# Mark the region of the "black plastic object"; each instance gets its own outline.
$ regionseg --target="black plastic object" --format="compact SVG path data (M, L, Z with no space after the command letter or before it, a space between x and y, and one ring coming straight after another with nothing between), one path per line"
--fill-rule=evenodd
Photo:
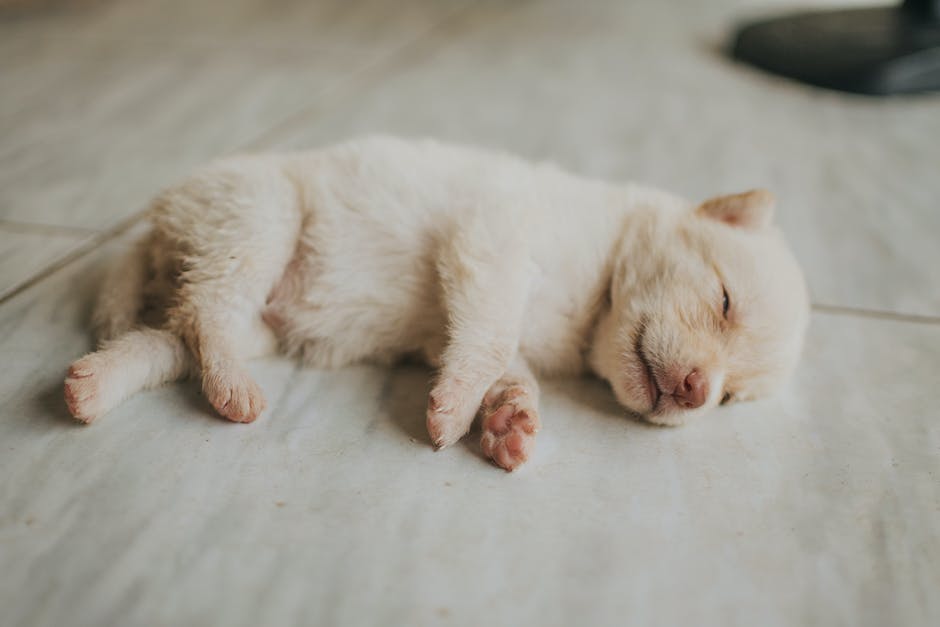
M769 71L821 87L870 95L883 95L940 90L940 0L906 0L901 6L805 13L755 22L742 26L735 35L731 52L734 57Z

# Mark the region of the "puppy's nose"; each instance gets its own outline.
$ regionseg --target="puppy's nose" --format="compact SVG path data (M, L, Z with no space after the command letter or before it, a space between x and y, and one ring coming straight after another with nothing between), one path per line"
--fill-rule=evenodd
M695 368L676 386L673 394L677 402L682 406L689 409L694 409L700 407L705 404L709 390L708 378Z

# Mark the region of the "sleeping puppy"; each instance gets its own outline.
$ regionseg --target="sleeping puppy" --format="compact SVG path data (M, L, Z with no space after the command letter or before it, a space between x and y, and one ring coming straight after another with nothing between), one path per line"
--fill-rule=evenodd
M318 367L336 367L364 360L389 363L416 355L438 371L428 399L427 426L433 444L440 449L458 441L480 414L483 452L499 466L512 471L529 457L540 425L536 373L573 375L590 371L607 380L625 408L656 424L674 425L725 402L761 397L780 385L797 363L808 318L808 301L801 272L772 221L773 199L766 191L751 191L694 204L655 189L585 180L546 164L530 164L509 156L425 141L373 137L309 153L237 157L215 163L155 199L149 211L152 229L108 274L93 318L101 347L70 366L65 384L65 400L76 419L90 423L136 391L190 375L199 376L207 399L220 414L235 422L253 422L266 406L262 391L246 372L244 360L280 349Z

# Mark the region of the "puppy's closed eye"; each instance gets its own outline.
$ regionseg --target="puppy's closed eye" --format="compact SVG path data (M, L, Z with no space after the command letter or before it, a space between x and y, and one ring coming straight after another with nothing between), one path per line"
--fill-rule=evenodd
M730 403L733 399L733 395L729 392L725 392L719 404L722 405L726 405Z
M727 320L730 307L730 298L726 287L722 284L722 313L725 320Z

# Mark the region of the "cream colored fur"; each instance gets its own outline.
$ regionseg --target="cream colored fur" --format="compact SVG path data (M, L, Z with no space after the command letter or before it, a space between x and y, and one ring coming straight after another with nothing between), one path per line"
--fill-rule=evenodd
M336 367L363 360L390 362L409 355L419 356L438 369L426 413L428 430L437 448L457 442L481 413L484 453L509 471L527 459L539 426L535 373L574 374L591 371L609 381L622 405L651 421L671 425L726 400L760 397L781 383L797 361L808 317L807 297L799 269L771 221L773 199L764 191L721 197L699 205L651 188L585 180L546 164L533 165L508 156L426 141L370 138L308 153L230 158L211 165L155 200L150 210L152 230L108 275L94 318L100 349L72 364L66 382L66 399L74 417L89 423L136 391L192 374L200 376L206 397L221 414L234 421L252 422L264 408L264 394L243 369L245 360L281 349L317 367Z

